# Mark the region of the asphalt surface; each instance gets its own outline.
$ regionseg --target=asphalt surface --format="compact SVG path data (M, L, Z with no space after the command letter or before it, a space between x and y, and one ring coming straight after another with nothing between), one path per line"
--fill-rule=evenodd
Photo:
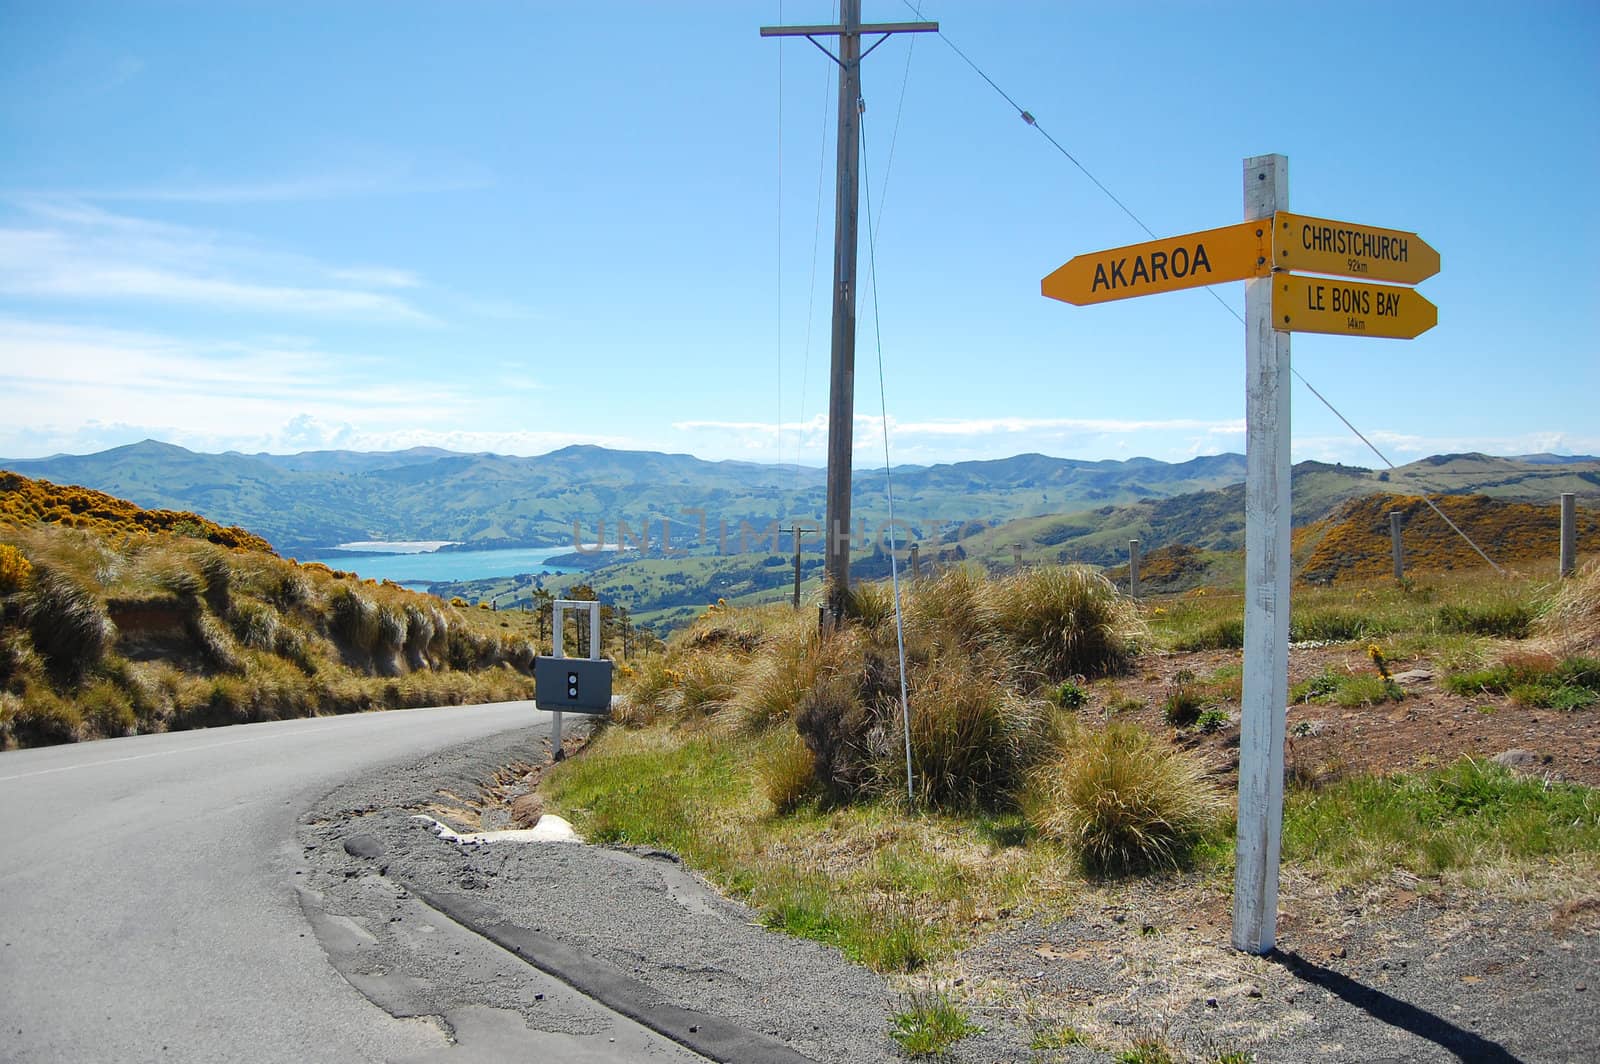
M549 726L529 702L278 722L0 753L0 1062L240 1061L600 1061L700 1059L650 1031L609 1011L398 891L371 897L359 913L328 913L309 881L308 853L295 839L316 804L353 777L414 762L428 752L497 735L497 750L535 756ZM363 968L372 922L387 907L411 933L413 975ZM467 972L473 976L442 1012L419 1008L429 987ZM522 1012L497 1006L494 995L535 1000L553 1021L530 1024Z

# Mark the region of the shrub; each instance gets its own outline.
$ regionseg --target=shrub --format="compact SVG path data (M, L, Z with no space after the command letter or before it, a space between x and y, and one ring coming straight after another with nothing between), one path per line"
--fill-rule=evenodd
M932 642L949 644L970 650L980 649L996 644L1002 637L992 584L979 570L970 566L958 566L945 571L936 578L915 583L903 595L903 611L907 629L920 634Z
M1135 640L1142 631L1133 602L1119 594L1108 579L1082 566L1047 566L1009 575L996 588L999 627L1040 672L1053 683L1076 675L1091 677L1125 672L1135 654Z
M1059 758L1036 774L1028 803L1028 817L1040 833L1074 845L1086 870L1095 873L1119 873L1179 867L1192 847L1219 819L1222 804L1197 763L1180 752L1158 744L1149 733L1129 723L1113 722L1097 733L1077 727L1069 737Z
M0 544L0 594L7 594L25 587L32 575L33 567L26 557L12 544Z
M42 656L52 674L61 682L72 683L99 664L115 638L116 631L100 602L87 590L65 574L43 566L37 566L30 589L23 596L21 616L30 633L34 647Z

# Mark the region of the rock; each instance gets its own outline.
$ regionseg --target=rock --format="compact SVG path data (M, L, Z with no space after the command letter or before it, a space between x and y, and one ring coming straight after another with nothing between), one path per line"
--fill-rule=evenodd
M1547 755L1542 756L1521 748L1504 751L1494 756L1492 760L1506 767L1519 770L1531 770L1542 764L1547 764L1553 759Z
M1254 985L1247 986L1246 993L1249 998L1261 998L1263 994L1262 990L1258 987Z
M364 834L350 837L342 844L346 853L352 856L371 860L383 855L385 851L383 844L374 836Z
M1415 686L1431 682L1434 678L1434 674L1431 670L1423 669L1413 669L1393 674L1390 678L1399 686Z
M1219 1007L1218 999L1214 997L1208 997L1205 1003L1206 1007L1214 1009Z
M534 828L543 812L543 802L540 795L530 792L518 796L511 802L510 809L511 819L516 828L523 829Z

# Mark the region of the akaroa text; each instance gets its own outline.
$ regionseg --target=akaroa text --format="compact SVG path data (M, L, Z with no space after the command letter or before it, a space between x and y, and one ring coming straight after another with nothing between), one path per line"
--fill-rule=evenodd
M1211 274L1212 267L1203 242L1196 242L1192 250L1181 244L1169 250L1157 250L1096 263L1090 293L1133 287L1142 283L1148 285L1171 280L1180 280L1203 273Z

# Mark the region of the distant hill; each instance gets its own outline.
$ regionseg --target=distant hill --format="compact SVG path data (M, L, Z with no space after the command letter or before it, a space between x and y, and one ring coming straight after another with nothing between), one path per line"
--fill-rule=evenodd
M824 469L733 461L709 462L686 455L573 446L533 458L448 452L429 448L383 453L324 451L292 455L200 454L154 440L89 455L3 462L17 472L115 493L149 507L193 510L220 522L246 525L288 553L365 539L443 539L481 546L570 544L575 521L591 541L602 519L614 540L618 520L627 521L633 536L648 518L659 540L660 521L669 519L676 544L699 536L700 510L713 537L721 520L736 537L741 521L758 528L781 518L820 520L824 509ZM1243 457L1223 454L1175 464L1146 459L1088 462L1032 454L992 461L895 468L898 515L929 537L942 527L1170 495L1225 485L1242 477ZM856 473L855 517L873 524L887 518L881 470Z
M1550 553L1561 492L1574 491L1589 507L1600 501L1600 463L1584 459L1542 463L1475 455L1435 456L1386 473L1316 462L1297 463L1292 474L1292 522L1296 529L1297 559L1306 552L1300 547L1331 533L1331 544L1350 543L1353 531L1330 532L1350 521L1360 525L1367 505L1402 509L1416 526L1407 539L1417 538L1415 563L1448 569L1477 561L1475 553L1436 518L1419 496L1424 490L1501 564L1515 564ZM1010 564L1018 551L1027 562L1083 562L1107 567L1125 579L1128 541L1137 538L1146 561L1140 576L1188 585L1206 581L1206 569L1219 563L1232 572L1237 562L1214 558L1244 549L1244 485L1234 484L1222 489L1072 513L1020 518L960 539L963 556L995 565ZM1306 570L1329 576L1389 572L1388 508L1381 511L1381 543L1338 556L1325 553L1305 562ZM1432 540L1435 523L1451 542ZM948 554L954 547L946 543L930 549ZM1182 551L1161 553L1167 547L1182 547ZM1467 557L1453 553L1457 544Z
M1422 572L1484 567L1483 559L1420 498L1382 494L1347 501L1324 519L1307 526L1297 534L1295 553L1301 578L1319 583L1392 574L1390 512L1402 513L1402 539L1407 569ZM1440 497L1434 504L1501 567L1540 568L1553 572L1559 553L1559 507L1506 501L1478 495ZM1591 510L1577 514L1576 540L1579 554L1600 551L1600 519Z
M824 510L825 472L819 468L734 461L709 462L688 455L574 446L533 457L459 453L430 448L374 453L330 450L290 455L201 454L153 440L89 455L0 462L17 473L109 492L145 507L194 512L220 524L246 526L289 554L356 540L453 540L472 546L559 546L572 543L575 522L591 543L602 520L613 542L622 519L634 538L648 519L657 545L662 521L670 521L675 547L699 539L702 510L709 540L717 540L720 521L735 539L743 522L758 530L779 519L820 521ZM1089 461L1025 454L997 460L894 468L897 515L923 543L960 537L966 550L1009 562L1011 543L1023 542L1031 558L1069 557L1104 564L1120 563L1128 538L1141 538L1151 550L1169 541L1227 551L1242 544L1243 455L1223 454L1173 464L1152 459ZM1436 456L1388 472L1308 461L1295 466L1294 513L1298 525L1319 519L1345 499L1381 492L1410 495L1474 493L1514 501L1552 500L1565 491L1600 500L1600 459L1543 455L1520 459L1463 454ZM874 529L888 517L881 470L856 470L853 515Z

